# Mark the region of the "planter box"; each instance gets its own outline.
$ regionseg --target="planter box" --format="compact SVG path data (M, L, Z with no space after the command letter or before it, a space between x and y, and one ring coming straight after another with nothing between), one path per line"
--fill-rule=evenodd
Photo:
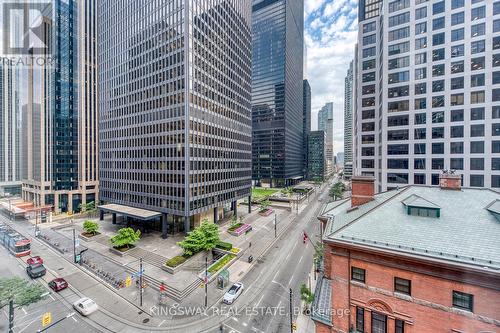
M226 268L233 264L239 257L239 255L232 253L228 255L233 255L234 257L224 265L220 267L217 271L212 273L208 272L207 277L208 277L208 281L209 283L214 280L221 271ZM203 281L205 278L205 270L204 270L197 276ZM208 267L208 271L212 266L216 265L221 260L226 257L226 255L222 257L217 261Z
M263 212L259 212L259 216L260 215L264 217L266 217L272 214L273 212L273 210L271 209L267 209L267 210Z
M122 251L112 247L108 249L110 250L109 251L113 253L122 257L128 253L128 252L134 248L134 246L131 246L130 248L124 251Z
M242 226L238 228L233 231L228 231L230 235L237 236L237 237L252 230L252 229L251 225L247 224L243 224Z
M100 233L96 233L95 235L91 236L85 236L84 233L80 233L79 237L85 241L90 242L88 241L92 241L94 237L96 237L100 235Z

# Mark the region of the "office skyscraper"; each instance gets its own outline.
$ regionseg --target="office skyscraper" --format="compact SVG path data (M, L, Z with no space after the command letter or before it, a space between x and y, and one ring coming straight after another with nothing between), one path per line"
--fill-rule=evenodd
M308 161L309 159L308 168L308 179L312 181L324 181L326 174L327 161L326 158L326 148L325 144L326 140L326 136L325 132L321 130L322 131L311 131L309 136L308 149Z
M21 194L21 168L22 164L21 157L21 117L20 84L19 68L0 64L0 194Z
M303 150L304 158L303 156L304 166L304 175L307 179L308 161L308 137L311 130L311 89L309 83L306 78L303 82Z
M353 61L351 61L345 78L344 97L344 158L343 162L344 166L343 173L345 178L349 178L352 177L352 168L353 152L352 148L353 142L353 132L352 128L353 124L353 94L354 74Z
M105 202L162 213L162 232L188 231L206 218L216 220L232 205L236 210L236 200L250 195L251 179L251 7L250 1L230 0L190 0L170 2L151 2L113 0L99 2L99 21L100 161L100 199Z
M97 106L95 95L95 72L96 68L95 37L95 0L81 1L79 6L75 0L57 0L52 3L53 12L45 13L43 19L44 42L48 46L47 51L55 61L53 65L45 67L31 66L28 70L28 83L27 104L23 106L23 160L26 165L23 182L22 193L23 199L34 203L39 206L53 206L55 212L72 212L78 209L79 204L96 200L98 190L96 164L88 162L87 154L96 155L97 147L95 143ZM84 174L93 174L93 182L89 184L81 181Z
M329 102L324 105L318 112L318 131L324 131L326 135L325 147L326 151L326 156L327 166L326 171L327 175L333 172L335 164L335 159L333 141L333 127L334 129L333 120L333 103Z
M463 186L468 187L485 187L500 188L500 52L500 3L496 1L433 1L399 0L386 2L372 15L368 7L379 5L360 2L359 30L357 55L359 72L357 76L356 153L356 174L375 176L378 192L406 184L439 185L439 175L443 169L453 169L463 176Z
M252 19L253 46L252 51L252 157L253 179L258 183L268 183L272 186L281 186L293 184L303 178L303 100L303 46L304 42L303 31L303 19L304 5L303 0L290 1L280 0L273 1L259 0L253 0Z

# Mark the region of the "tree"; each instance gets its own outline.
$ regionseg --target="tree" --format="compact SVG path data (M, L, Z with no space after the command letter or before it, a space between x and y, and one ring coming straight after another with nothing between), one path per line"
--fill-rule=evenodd
M231 226L232 226L238 223L238 217L237 215L233 215L231 219Z
M220 240L219 233L219 229L217 225L207 220L204 220L199 227L195 228L193 231L189 232L183 241L176 243L184 250L184 254L190 256L195 254L203 250L207 251L215 248L217 244Z
M99 226L100 225L96 222L90 220L86 220L83 224L83 228L85 232L85 233L94 235L98 232Z
M120 230L119 228L117 235L113 236L110 240L114 248L120 248L124 247L128 248L140 239L141 234L140 230L135 231L131 228L121 228Z
M345 185L341 182L336 182L330 189L329 194L332 199L335 200L342 197L343 193L345 190Z
M301 300L303 300L306 304L307 309L314 300L314 293L312 293L310 289L304 284L302 284L300 290Z
M260 205L260 211L262 212L266 211L269 207L270 206L270 202L267 198L266 200L263 200Z
M8 305L12 300L14 307L9 312L9 332L12 332L12 328L14 324L14 311L15 307L19 308L20 307L29 305L37 302L43 298L45 291L41 284L35 283L30 283L24 279L19 277L12 278L0 278L0 309Z
M92 211L96 209L94 200L85 204L80 204L78 207L81 212Z

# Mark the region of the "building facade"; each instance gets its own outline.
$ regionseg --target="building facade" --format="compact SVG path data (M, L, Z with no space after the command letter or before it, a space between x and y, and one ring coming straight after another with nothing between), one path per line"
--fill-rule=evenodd
M324 255L323 270L317 283L311 317L316 323L316 332L432 333L437 332L496 332L500 326L500 275L498 271L500 260L498 249L500 205L500 194L487 188L460 188L461 175L441 175L440 187L422 186L410 186L374 195L374 177L352 177L352 198L327 204L319 218L323 229ZM482 245L491 242L492 247Z
M47 46L47 54L56 60L50 67L31 66L28 70L27 102L23 107L23 160L26 168L23 177L22 196L25 201L32 202L37 206L52 206L55 212L72 212L80 209L82 203L95 202L98 191L96 163L87 163L87 154L94 156L97 152L96 137L97 104L95 103L96 87L95 17L96 0L91 0L78 2L72 0L68 1L57 0L53 2L52 12L46 13L43 19L44 41ZM92 184L87 185L80 176L84 174L93 174ZM85 74L90 66L94 71L90 77ZM83 133L90 132L93 139Z
M307 79L303 80L303 147L302 149L304 157L303 156L304 165L303 170L304 168L304 175L306 179L308 178L307 174L308 168L308 146L309 134L311 131L311 88ZM303 62L306 63L306 61Z
M353 146L353 109L354 97L353 93L354 85L354 61L351 61L345 78L344 97L344 157L343 166L344 164L343 173L344 177L348 178L352 177Z
M99 2L99 84L100 200L105 203L149 210L162 213L162 230L168 227L169 232L189 231L205 219L218 220L231 204L235 210L237 200L251 195L251 3L239 0L155 2L146 5L142 2L114 0Z
M274 187L294 184L303 178L304 167L303 140L303 84L304 4L303 0L292 1L284 0L252 0L252 19L252 169L253 180L260 184L268 184Z
M311 131L309 136L308 153L308 179L312 181L324 181L326 173L326 165L327 167L326 158L326 135L324 131Z
M333 131L334 127L333 122L333 103L329 102L324 105L318 112L318 130L325 132L326 136L326 143L325 141L326 151L327 168L326 172L328 176L330 174L334 171L335 165L335 158L333 140Z
M443 1L431 2L412 0L399 0L376 3L360 2L359 28L357 58L358 73L356 79L357 98L355 131L357 138L355 169L356 175L370 175L376 178L377 190L381 191L407 184L438 185L440 170L457 169L463 176L463 185L473 187L500 188L500 87L500 5L498 1Z
M22 140L21 133L21 107L20 84L20 73L19 68L0 64L0 195L5 195L12 194L19 195L21 191L22 168L21 151Z

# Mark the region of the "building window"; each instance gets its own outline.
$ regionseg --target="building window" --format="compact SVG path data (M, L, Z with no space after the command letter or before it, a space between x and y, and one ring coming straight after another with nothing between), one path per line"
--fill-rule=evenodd
M424 143L417 143L415 144L414 145L414 154L422 155L426 154L426 144ZM500 150L500 146L499 144L499 148Z
M450 161L450 168L453 170L463 170L463 158L451 158Z
M364 331L364 308L358 307L356 307L356 332L363 333Z
M464 128L461 124L460 126L451 126L450 129L450 137L453 138L462 138L464 135Z
M444 127L433 127L432 130L432 137L433 139L444 138Z
M464 149L463 148L463 142L451 142L450 145L450 153L453 154L463 154Z
M464 72L464 61L462 60L463 61L452 62L451 65L451 73L453 74L460 73Z
M456 25L464 23L464 12L460 12L451 15L451 26Z
M495 119L499 119L500 117L500 106L493 106L492 109L492 118Z
M485 68L485 57L479 57L477 58L472 58L471 61L471 70L481 70Z
M423 159L414 159L414 169L423 170L425 170L426 159L422 158Z
M470 144L470 152L474 154L483 154L484 152L484 141L471 141Z
M458 45L455 45L451 47L451 58L460 57L464 56L464 45L462 44Z
M470 175L470 186L473 187L484 187L484 176L482 175Z
M424 174L414 174L414 184L425 184L426 182L426 175Z
M450 82L450 86L451 90L462 89L464 88L464 78L462 77L455 77L457 78L452 78Z
M473 91L475 92L471 92L470 99L470 103L473 104L484 103L485 101L485 92L483 91Z
M459 109L455 110L451 110L451 120L452 122L463 121L464 119L464 110L462 109Z
M481 53L485 51L485 42L484 40L480 40L471 43L471 54Z
M372 312L372 327L371 332L374 333L387 333L387 318L386 316L373 311Z
M360 282L365 283L365 269L360 268L352 266L351 269L351 280Z
M485 82L485 75L483 74L478 74L474 75L471 75L471 87L475 87L484 86Z
M464 7L464 0L452 0L452 7L450 8L455 9L459 8Z
M414 139L417 140L425 139L426 137L426 128L415 128L414 133Z
M491 186L494 188L500 188L500 176L496 175L492 175L491 178Z
M472 312L473 310L473 295L457 291L453 291L453 298L452 302L453 306L454 307L470 311Z
M404 333L404 321L399 319L396 319L395 322L395 333Z
M394 291L400 293L406 294L407 295L411 295L411 281L409 280L397 277L395 277L394 280Z
M432 170L443 170L444 168L444 159L442 158L434 158L430 161L432 162L431 168L432 166Z
M483 106L478 108L471 108L471 120L484 120L485 118L485 114Z
M471 158L470 161L470 170L484 170L484 158Z
M483 137L484 135L485 130L484 129L484 124L474 124L476 125L471 125L470 130L470 136L473 137Z
M500 170L500 158L492 158L491 165L491 169L494 170Z
M500 89L493 89L492 92L492 100L493 102L497 102L500 101Z
M480 23L482 24L472 25L471 28L471 37L475 37L480 36L485 34L485 23Z
M464 103L464 94L462 93L458 93L460 94L451 94L450 97L450 105L453 106L463 105Z

